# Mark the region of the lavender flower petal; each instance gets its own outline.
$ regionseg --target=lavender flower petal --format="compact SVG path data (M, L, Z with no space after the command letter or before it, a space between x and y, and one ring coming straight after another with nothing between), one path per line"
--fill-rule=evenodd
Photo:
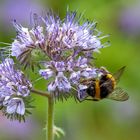
M24 115L25 111L25 106L23 100L20 98L13 98L8 102L7 106L7 110L6 108L7 113L11 114L16 113L20 115Z
M65 92L69 92L71 88L71 85L67 78L64 76L62 72L59 72L57 76L55 81L57 85L59 91Z
M78 72L74 72L70 75L70 79L69 77L71 83L77 85L79 84L79 81L81 76L80 72L81 73L79 70Z
M53 76L54 76L55 73L50 69L44 69L43 71L43 69L39 71L39 74L43 77L45 78L43 79L47 79Z
M57 86L55 82L54 81L52 82L48 85L48 91L51 92L55 92Z
M63 72L59 72L54 82L50 83L48 87L48 91L52 92L56 90L56 89L61 92L69 92L71 88L70 82L68 80L64 75Z
M81 71L81 76L87 78L97 78L97 74L96 69L92 68L85 68L85 69Z

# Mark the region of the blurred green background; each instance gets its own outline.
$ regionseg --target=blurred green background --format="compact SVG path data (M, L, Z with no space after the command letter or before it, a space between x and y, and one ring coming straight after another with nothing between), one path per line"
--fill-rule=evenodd
M65 102L57 102L55 106L55 124L64 129L66 135L59 138L62 140L133 140L140 140L140 112L139 108L140 104L140 43L140 1L132 0L61 0L37 0L32 1L24 0L0 0L0 41L3 42L11 43L15 37L15 32L10 19L16 19L24 25L30 26L30 16L31 12L41 13L50 8L64 18L68 6L71 11L76 10L79 14L83 12L83 17L99 22L97 28L105 34L110 34L109 40L110 40L112 46L102 49L100 54L96 54L97 61L95 62L98 67L105 66L109 71L114 72L121 67L125 65L126 69L120 81L119 86L123 87L131 97L128 101L122 103L108 100L104 100L99 102L88 102L76 103L73 98ZM41 140L45 139L45 133L43 129L45 126L46 111L47 107L46 99L38 96L34 96L35 101L34 104L37 107L33 110L33 114L27 119L26 123L10 122L4 117L1 114L0 121L0 140ZM43 80L36 83L36 87L39 87L45 90L45 85ZM1 47L5 45L1 44Z

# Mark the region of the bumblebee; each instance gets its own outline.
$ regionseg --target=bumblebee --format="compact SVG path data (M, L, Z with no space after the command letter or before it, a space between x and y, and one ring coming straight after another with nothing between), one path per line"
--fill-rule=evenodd
M79 100L89 100L98 101L105 98L108 98L113 100L122 101L128 100L129 97L128 94L119 87L116 87L117 84L121 76L124 71L125 67L121 67L115 74L112 74L109 72L104 68L100 68L98 71L102 74L97 78L86 79L81 81L82 84L87 86L86 90L85 88L84 91L85 92L81 91L81 93L87 93Z

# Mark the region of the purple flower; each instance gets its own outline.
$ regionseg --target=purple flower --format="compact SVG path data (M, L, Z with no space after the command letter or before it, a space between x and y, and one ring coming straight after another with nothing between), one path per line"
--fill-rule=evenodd
M94 52L98 52L100 48L102 48L101 42L99 38L96 34L95 23L86 22L80 25L76 15L76 12L70 13L68 12L64 20L62 22L61 19L57 16L55 16L50 13L48 13L46 17L42 18L45 24L46 40L46 45L42 46L42 50L49 56L50 62L48 61L44 62L44 69L42 69L38 72L46 79L50 78L52 79L48 86L48 90L49 92L54 94L58 99L60 95L63 95L70 94L72 89L76 88L77 91L81 89L77 86L82 83L80 83L81 78L93 78L97 77L97 72L95 68L91 68L90 61L92 60L92 56ZM77 92L76 96L79 96L79 92Z
M14 21L14 25L17 31L17 36L12 45L12 56L15 56L22 64L26 65L30 65L30 64L34 57L36 57L35 52L40 52L43 59L43 67L39 71L40 75L47 80L50 79L50 83L48 85L48 91L54 95L54 97L59 98L59 94L61 97L65 96L70 95L72 88L76 88L77 92L79 90L78 86L82 78L96 77L97 75L95 68L92 68L91 63L93 53L99 51L99 49L103 47L100 40L99 35L95 27L96 23L86 21L82 24L80 24L76 12L67 12L66 16L63 21L58 16L54 16L52 12L48 12L45 17L40 17L35 14L34 22L36 23L34 27L30 29L23 27L19 24ZM38 22L38 21L42 20L42 25Z
M20 70L16 70L15 67L13 59L7 58L0 64L0 105L2 108L4 113L7 114L15 114L24 115L25 113L25 106L24 99L28 97L30 93L30 88L31 90L32 86L30 82L24 75Z

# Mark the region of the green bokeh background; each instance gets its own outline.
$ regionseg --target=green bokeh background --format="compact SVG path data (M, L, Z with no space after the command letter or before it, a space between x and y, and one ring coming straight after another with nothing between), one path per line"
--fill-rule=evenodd
M102 49L100 54L96 54L96 58L95 63L97 67L104 66L110 71L114 72L121 67L125 65L126 69L118 85L124 88L123 89L127 91L130 97L128 101L122 103L108 100L104 100L99 102L88 102L76 103L73 98L63 102L57 102L55 106L55 124L60 127L64 129L66 135L59 138L62 140L133 140L140 140L140 112L139 108L140 104L140 60L140 36L126 33L120 26L119 21L120 17L124 10L132 6L137 5L138 1L128 0L60 0L51 0L49 1L42 0L38 1L30 1L33 3L38 3L43 7L41 11L45 11L45 9L50 8L57 13L63 18L65 15L68 6L71 11L76 10L79 14L82 13L84 17L98 22L97 28L105 34L110 34L109 40L110 40L112 46ZM33 104L37 107L33 111L32 115L25 124L16 124L12 122L7 121L4 117L1 116L0 129L0 140L41 140L45 139L45 131L42 129L45 127L45 123L47 106L47 100L42 97L37 96L33 95L35 100ZM15 37L15 33L13 28L10 23L5 24L2 18L0 18L0 42L6 42L11 43L13 38ZM34 85L41 89L45 89L44 80L40 80ZM1 7L6 4L4 0L0 2ZM28 24L30 17L27 17L25 23ZM18 131L24 134L19 135ZM7 7L6 11L10 10ZM13 0L14 3L18 2ZM1 46L5 46L2 43ZM137 22L137 20L132 22ZM131 21L131 15L130 18Z

